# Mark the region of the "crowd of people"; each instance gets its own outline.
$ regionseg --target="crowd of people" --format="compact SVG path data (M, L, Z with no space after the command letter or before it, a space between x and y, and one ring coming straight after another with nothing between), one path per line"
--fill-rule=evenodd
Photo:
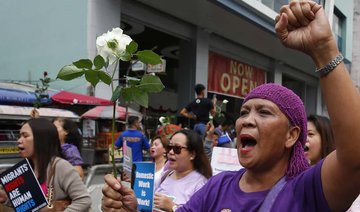
M148 139L140 130L140 119L135 116L128 117L128 129L120 134L115 143L116 148L128 147L132 148L132 162L143 160L143 151L149 151L155 167L153 207L159 211L177 212L188 211L196 212L205 211L353 211L351 206L359 195L360 189L359 177L360 171L359 146L360 132L353 123L359 118L360 99L342 60L323 8L315 2L310 1L292 1L280 8L280 13L276 18L275 30L278 38L285 47L300 51L311 57L320 76L321 89L330 118L312 114L307 115L302 100L291 90L278 84L266 83L255 88L246 96L240 109L240 117L234 122L226 118L216 127L210 117L216 113L216 97L211 100L205 97L205 85L199 84L195 85L196 98L180 111L180 115L196 120L193 129L184 129L180 126L171 124L159 127L155 136ZM82 180L84 176L81 155L81 136L75 123L65 119L55 119L52 123L40 117L34 117L22 125L18 145L22 158L28 158L44 193L49 194L49 180L51 166L57 170L54 179L55 197L52 203L56 205L56 200L71 199L65 211L89 211L91 204L91 199ZM106 174L103 188L102 211L138 211L138 202L133 189L124 185L121 178L116 179L112 174ZM212 152L215 146L225 148L237 148L239 163L245 168L235 171L225 171L213 176L211 164ZM4 191L0 189L0 203L9 205L9 201ZM232 129L236 129L236 138L231 135ZM342 102L340 110L338 101Z
M326 121L310 117L308 123L304 106L300 98L290 90L280 85L270 83L258 86L247 95L240 110L240 116L236 123L238 159L240 164L245 168L238 171L226 171L210 178L204 186L192 195L185 204L177 206L171 210L166 207L164 211L346 211L351 205L359 194L360 189L358 180L359 174L360 160L357 158L360 134L353 122L359 118L360 114L357 109L360 105L358 93L350 78L345 66L342 60L323 8L313 1L293 1L281 8L280 13L276 18L275 33L284 46L306 53L312 58L320 76L321 88L331 120L331 130L327 129ZM136 197L131 189L124 186L111 175L106 175L103 189L102 210L107 211L117 210L128 211L137 211ZM210 143L209 149L215 145L220 136L213 126L208 126L213 135L200 134ZM187 112L193 110L185 109L183 114L190 118L197 118ZM337 107L340 100L343 104L341 110ZM170 141L170 145L175 141L174 136ZM173 153L173 148L168 155Z

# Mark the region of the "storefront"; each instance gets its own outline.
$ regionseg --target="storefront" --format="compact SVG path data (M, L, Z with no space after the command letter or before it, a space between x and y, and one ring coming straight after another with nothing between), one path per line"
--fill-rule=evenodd
M164 0L156 1L136 1L122 0L119 5L121 13L118 15L121 21L120 26L124 29L124 33L129 34L139 45L140 49L152 48L166 60L166 73L158 74L164 83L166 87L162 93L151 95L149 108L160 111L158 114L179 111L194 98L194 84L201 83L207 86L209 98L216 92L219 100L226 98L231 100L225 109L231 113L238 113L244 96L254 87L262 83L271 82L282 84L294 90L304 101L308 113L314 113L318 110L322 110L320 98L318 94L318 81L313 71L314 67L310 59L301 53L286 49L279 42L274 34L272 17L267 17L258 14L250 9L247 15L237 14L225 9L215 1L192 1L188 0L170 3ZM219 70L213 66L213 53L236 63L240 70L227 69L234 71L229 75L218 75L227 70ZM242 66L252 69L254 73L242 78ZM119 8L108 8L112 14ZM212 86L222 82L223 88ZM98 9L93 6L93 13L99 13ZM100 24L102 19L99 15L97 20Z

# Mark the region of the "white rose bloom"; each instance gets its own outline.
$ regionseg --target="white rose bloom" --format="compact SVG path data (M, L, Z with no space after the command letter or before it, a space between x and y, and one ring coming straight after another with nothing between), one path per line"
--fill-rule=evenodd
M167 120L166 119L165 117L160 117L159 119L160 123L164 124L163 123Z
M100 55L106 60L104 61L109 61L109 64L113 64L117 59L118 56L122 55L125 51L126 47L132 40L128 35L123 34L123 30L119 28L113 28L112 31L108 31L108 32L103 34L96 39L96 45L99 56Z
M225 104L229 103L228 102L227 98L226 100L225 98L222 103Z
M118 39L118 50L117 48L118 53L122 54L124 51L125 53L126 47L132 40L131 37L125 34L122 34L120 41L120 43Z
M213 116L211 115L209 115L209 120L213 120Z

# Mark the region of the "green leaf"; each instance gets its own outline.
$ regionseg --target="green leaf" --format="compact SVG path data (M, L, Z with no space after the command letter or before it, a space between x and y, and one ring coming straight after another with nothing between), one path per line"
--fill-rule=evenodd
M84 70L80 69L73 65L66 65L68 66L64 66L59 72L56 78L59 79L67 81L77 78L83 75L84 74Z
M129 54L131 53L125 51L120 57L120 60L125 61L130 61L132 56L132 54Z
M132 91L131 87L123 87L120 92L121 95L120 96L127 102L129 102L133 101Z
M92 70L87 70L89 71L85 71L85 77L87 81L91 83L91 85L95 87L100 80L99 75L98 77L98 72L100 71Z
M93 65L91 60L87 59L81 59L75 62L73 62L73 66L74 64L77 68L81 69L85 68L86 69L91 69Z
M101 55L97 55L94 59L94 67L95 65L96 69L100 69L104 67L106 64L105 60L104 59Z
M148 107L148 93L137 87L124 87L126 88L122 88L120 92L121 93L121 97L127 102L132 102L132 101L142 106L147 107Z
M138 59L146 64L150 64L154 65L162 63L161 62L161 57L157 54L155 53L151 50L145 50L137 52Z
M130 90L132 94L133 101L138 104L147 108L148 106L148 93L143 91L143 90L137 87L131 87Z
M114 102L118 100L119 99L121 95L121 91L123 87L119 86L117 86L113 93L110 101Z
M43 82L45 83L43 84L47 84L51 82L51 78L46 77Z
M135 41L131 41L126 47L126 52L127 52L131 54L135 53L137 51L138 47L138 45Z
M135 86L139 84L140 82L140 80L130 80L132 79L128 80L128 85L131 86Z
M149 93L157 93L162 91L165 86L163 84L158 76L150 75L144 75L142 78L138 87L145 91Z
M96 71L98 72L98 76L101 81L108 85L110 85L112 81L112 80L111 76L107 73L103 71L99 70L100 71Z

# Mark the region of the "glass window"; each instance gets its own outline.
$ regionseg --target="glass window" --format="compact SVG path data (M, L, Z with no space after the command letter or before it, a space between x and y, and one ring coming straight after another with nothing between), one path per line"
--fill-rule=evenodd
M345 42L344 38L345 36L345 17L335 6L334 11L334 13L332 25L332 30L335 38L337 42L338 47L340 52L344 52Z
M258 1L270 8L277 12L279 12L280 8L284 5L289 3L291 1L289 0L256 0ZM313 0L319 4L324 5L324 1L326 0Z

